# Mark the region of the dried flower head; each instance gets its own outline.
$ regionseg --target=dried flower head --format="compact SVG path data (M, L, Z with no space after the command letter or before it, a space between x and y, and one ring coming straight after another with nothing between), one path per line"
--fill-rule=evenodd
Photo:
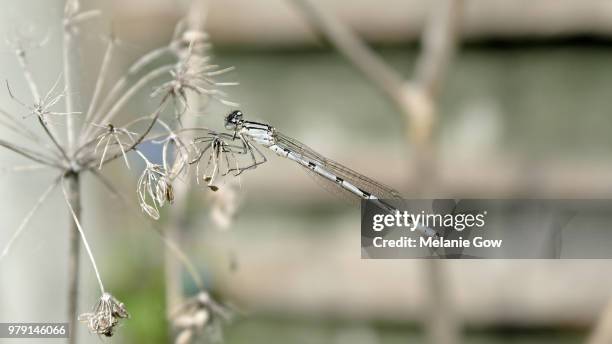
M138 181L137 191L139 198L139 203L142 210L155 220L159 219L159 208L164 206L167 203L172 203L174 200L174 196L173 187L171 182L162 166L145 161L147 165Z
M107 130L98 136L96 137L97 143L94 150L94 154L97 154L98 149L104 144L103 152L100 158L99 169L101 169L105 159L108 149L110 145L114 144L118 145L121 151L123 158L128 169L130 168L126 153L125 148L121 140L122 135L133 144L135 142L134 135L138 135L136 133L128 131L127 129L122 128L118 128L109 123L107 126L102 126L94 124L95 126L100 127L107 128Z
M78 316L79 321L87 323L90 332L111 337L114 329L118 324L120 319L124 319L129 317L129 314L126 309L124 304L120 302L110 294L105 292L94 307L92 313L84 313Z
M24 102L18 99L13 93L7 80L6 85L10 97L16 102L28 110L29 114L26 117L34 115L38 117L43 123L47 123L48 117L53 115L58 116L67 116L79 114L81 112L63 112L53 111L52 108L60 102L66 95L66 91L65 89L59 92L56 91L62 76L60 75L50 90L46 94L45 96L41 98L32 105L28 105Z
M234 107L238 105L226 99L227 94L219 89L218 87L238 85L234 82L216 82L213 77L229 72L235 68L232 67L221 69L217 65L209 64L210 58L193 54L193 50L190 46L188 53L178 61L174 69L170 73L173 79L156 88L151 95L153 97L170 95L173 99L175 103L175 113L176 117L180 122L180 118L189 107L187 96L187 91L190 91L199 96L207 96L215 99L225 105Z
M216 301L205 291L201 291L195 296L188 300L175 311L171 318L174 327L178 333L175 344L185 344L201 335L208 335L209 339L216 341L222 340L221 326L222 322L226 322L232 320L232 315L229 309Z

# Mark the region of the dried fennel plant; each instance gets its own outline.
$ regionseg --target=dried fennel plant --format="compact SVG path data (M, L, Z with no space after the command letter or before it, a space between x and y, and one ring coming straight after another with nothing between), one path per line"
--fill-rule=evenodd
M9 41L21 68L30 92L28 96L16 93L6 81L8 96L27 114L23 117L0 109L0 124L19 135L23 144L0 139L0 145L30 161L31 165L17 166L9 170L18 171L48 169L58 174L27 214L1 253L0 259L5 257L36 211L56 188L61 189L71 218L68 305L72 343L76 342L76 321L79 251L81 240L95 272L101 295L93 310L78 317L95 334L112 336L120 321L129 317L126 306L106 290L82 225L80 177L89 172L113 193L118 194L111 183L100 171L109 163L122 158L127 169L133 168L129 156L143 161L145 166L136 184L134 196L144 214L155 220L161 216L161 209L174 202L174 185L184 179L194 177L214 191L218 189L218 179L225 175L232 176L231 163L236 163L227 141L231 139L208 128L183 126L183 116L190 116L190 99L206 99L201 104L208 104L210 100L234 107L222 89L237 83L218 81L218 77L233 69L216 66L206 54L209 48L204 35L186 40L180 24L171 42L142 56L117 80L109 80L108 72L114 58L117 41L112 35L108 40L91 99L77 99L83 93L79 85L79 61L78 39L88 21L101 15L98 10L83 10L78 0L67 0L64 13L64 64L57 80L48 90L41 90L29 66L28 57L32 49L42 48L42 44L17 37ZM208 325L217 326L216 318L228 319L227 312L207 294L196 270L176 243L164 237L164 232L153 226L168 248L187 269L200 291L194 299L188 301L172 320L184 343L187 336L191 340ZM155 108L136 119L128 120L122 117L126 104L142 92L149 92ZM157 145L163 158L157 164L139 148L144 144ZM37 121L38 131L29 129L23 121ZM171 56L175 62L161 65ZM227 212L227 205L218 217ZM159 85L151 90L152 83Z

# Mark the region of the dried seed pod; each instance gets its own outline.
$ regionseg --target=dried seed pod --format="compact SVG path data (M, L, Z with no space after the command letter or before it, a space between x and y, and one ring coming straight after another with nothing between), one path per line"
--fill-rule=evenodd
M109 337L113 335L114 328L118 325L120 319L129 318L129 314L126 309L124 304L120 302L109 293L104 293L94 307L92 312L79 315L78 320L86 323L91 333L99 334Z

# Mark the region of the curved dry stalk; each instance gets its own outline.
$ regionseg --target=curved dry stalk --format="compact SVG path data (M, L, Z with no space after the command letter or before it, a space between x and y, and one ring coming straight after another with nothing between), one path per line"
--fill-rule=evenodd
M163 231L156 222L151 221L147 221L147 223L159 236L163 243L181 262L188 272L194 283L200 290L203 290L205 285L195 266L184 251L180 247L177 243L167 237ZM98 179L109 193L120 201L124 205L128 206L134 213L138 213L133 204L128 201L125 196L118 191L102 174L95 170L91 170L92 174Z
M62 147L53 134L50 129L47 125L43 120L42 118L38 117L38 120L41 125L48 136L51 140L53 144L54 145L65 160L66 162L70 161L70 159L67 154L66 150Z
M78 217L69 199L64 183L65 176L62 176L61 181L64 198L72 217L77 228L87 252L98 282L102 295L105 291L99 271L88 242Z
M340 52L349 60L369 79L386 93L394 98L399 97L404 82L403 78L377 55L358 37L332 14L324 9L315 0L291 0L300 9L301 13L317 31L317 33L329 40L339 52Z
M130 78L141 71L146 66L160 57L169 50L168 46L163 48L159 48L154 50L142 57L132 64L132 66L128 69L128 73L116 82L104 99L100 106L91 118L92 121L97 122L105 122L100 120L103 115L105 110L111 106L128 84ZM87 140L91 132L91 128L86 128L82 136L83 140Z
M0 256L0 261L7 255L13 244L18 238L26 227L29 222L38 209L42 205L49 195L55 188L61 178L57 177L51 184L43 193L38 199L34 205L26 215L21 222L17 229L11 237L5 246Z
M80 100L78 97L78 93L74 91L80 88L79 82L80 52L79 42L76 37L79 31L77 26L88 20L98 17L102 12L98 10L81 11L80 0L66 0L64 10L63 26L64 30L63 39L63 58L64 80L67 91L65 104L67 113L66 120L67 150L72 154L75 148L76 126L75 128L74 110L80 106Z
M144 76L140 79L127 90L114 104L112 108L108 112L105 117L101 121L102 123L106 123L110 122L133 96L149 83L159 77L170 72L174 67L171 65L164 65L166 66L159 67L151 71Z
M91 100L83 122L87 124L96 109L100 98L106 77L108 75L108 71L114 50L115 45L113 36L111 36L104 55L101 66L99 71ZM81 135L80 139L82 140L83 131L81 131Z
M159 58L166 53L170 51L170 46L166 46L157 48L140 57L137 61L133 63L131 67L128 70L128 74L135 74L139 73L142 69L151 63Z

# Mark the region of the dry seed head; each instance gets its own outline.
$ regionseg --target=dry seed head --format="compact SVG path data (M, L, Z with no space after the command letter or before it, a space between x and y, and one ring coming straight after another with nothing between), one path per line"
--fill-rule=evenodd
M56 91L62 76L60 75L49 91L40 99L31 105L29 105L22 101L13 94L13 93L7 80L6 85L10 97L16 102L28 110L29 114L24 117L33 116L31 115L38 117L43 123L47 123L48 117L53 116L69 116L79 114L81 112L61 112L51 110L66 96L66 89L58 92Z
M91 333L102 335L109 337L113 335L114 328L119 324L119 320L122 319L129 318L129 314L126 309L124 304L120 302L109 293L104 293L94 307L92 313L84 313L78 316L79 321L87 323L88 328Z
M142 210L148 215L154 219L159 219L159 208L164 206L167 202L170 203L173 201L173 190L171 182L162 166L145 161L147 165L146 167L138 180L137 191L139 199L139 204Z
M227 100L227 94L219 88L226 86L238 85L234 82L217 82L214 77L227 73L235 68L232 67L221 69L217 65L209 64L210 58L197 55L193 53L193 47L190 46L188 51L176 64L174 69L170 73L173 79L155 88L151 96L153 97L170 95L173 99L175 104L175 114L178 120L184 114L189 107L187 96L188 92L198 95L212 98L227 106L237 106L239 105Z
M99 165L99 169L101 169L104 163L107 152L110 146L114 145L118 145L123 157L125 163L128 169L130 168L129 162L127 156L124 145L122 141L122 136L124 139L124 141L128 141L133 144L135 141L134 137L136 133L128 131L127 129L122 128L118 128L110 124L104 126L93 124L94 126L106 128L108 129L96 138L97 142L94 150L94 154L97 154L99 148L104 146L100 160Z

